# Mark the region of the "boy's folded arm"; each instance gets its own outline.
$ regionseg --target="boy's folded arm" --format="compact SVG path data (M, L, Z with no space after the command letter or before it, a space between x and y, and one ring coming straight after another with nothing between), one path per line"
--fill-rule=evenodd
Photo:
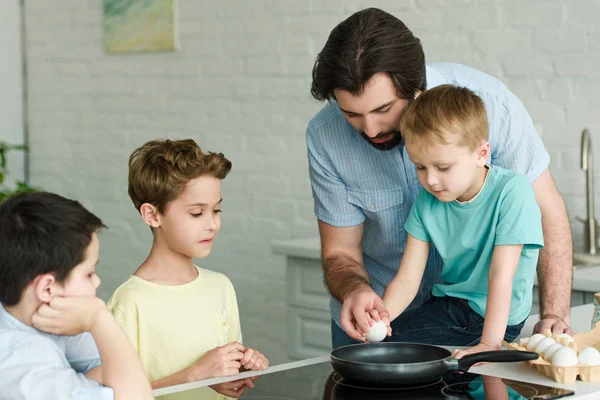
M117 305L109 301L107 306L120 327L128 338L138 356L139 356L139 344L138 340L139 334L139 327L135 313L138 311L134 309L135 305L124 303Z
M104 386L69 367L58 348L49 345L38 337L32 337L21 341L15 346L7 357L3 358L0 364L0 393L8 398L21 398L31 400L46 400L49 393L53 393L54 397L67 400L113 400L115 397L112 389Z
M420 240L408 234L407 244L396 276L387 287L383 296L385 306L390 314L390 321L392 321L400 315L412 301L415 297L418 291L424 272L427 262L429 251L429 242Z
M486 305L486 313L481 342L491 347L499 349L505 333L509 317L512 292L513 279L517 269L523 247L523 245L500 245L494 247L488 280L488 295Z
M101 366L102 361L93 337L89 332L84 332L84 333L66 338L65 345L65 357L73 369L77 372L85 374L85 375L102 383L101 376L98 372L102 369L98 369L90 375L88 375L91 371Z
M100 383L103 384L102 366L101 365L93 368L89 371L84 374L88 379L92 379L95 380Z
M104 308L99 314L90 331L97 345L102 361L102 379L104 384L114 389L114 400L153 399L151 386L139 359L129 340L107 308Z

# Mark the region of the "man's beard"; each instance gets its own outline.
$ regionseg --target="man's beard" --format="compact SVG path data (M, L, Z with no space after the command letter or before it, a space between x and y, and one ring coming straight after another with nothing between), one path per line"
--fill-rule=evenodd
M390 150L395 148L402 143L402 136L400 131L394 131L383 133L378 134L374 139L380 139L386 137L391 137L385 142L381 143L377 143L373 142L371 138L362 131L360 133L365 140L375 148L379 150L384 151Z

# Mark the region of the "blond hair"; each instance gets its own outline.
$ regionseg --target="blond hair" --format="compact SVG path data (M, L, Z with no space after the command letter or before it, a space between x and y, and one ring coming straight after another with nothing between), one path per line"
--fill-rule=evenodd
M203 175L210 175L223 180L231 169L231 162L225 158L223 153L203 152L193 139L184 140L152 140L133 151L129 159L128 193L135 207L139 211L142 204L147 203L154 205L162 215L166 211L168 203L178 197L183 191L188 182Z
M452 143L462 147L467 147L471 150L475 150L477 146L488 139L488 123L484 104L480 97L467 88L450 85L441 85L423 92L409 105L401 121L400 130L406 142L411 142L423 147L429 147L435 145L447 145Z

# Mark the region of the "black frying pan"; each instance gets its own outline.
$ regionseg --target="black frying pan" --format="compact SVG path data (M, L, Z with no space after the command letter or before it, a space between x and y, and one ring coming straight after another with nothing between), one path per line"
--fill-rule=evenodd
M461 371L466 372L473 365L480 362L519 362L538 359L538 354L533 352L517 351L495 351L483 352L465 356L459 360L452 359L450 351L441 347L423 344L394 342L384 342L380 343L354 344L345 346L335 349L331 352L331 362L334 370L346 380L363 385L378 386L403 385L436 382L448 371Z

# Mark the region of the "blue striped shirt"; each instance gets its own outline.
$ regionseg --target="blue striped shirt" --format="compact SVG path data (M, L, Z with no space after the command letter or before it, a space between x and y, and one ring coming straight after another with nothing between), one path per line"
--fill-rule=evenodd
M362 244L365 268L369 274L371 285L378 295L382 296L385 288L394 277L398 269L407 240L404 224L420 188L415 168L402 144L395 149L384 151L377 150L364 139L346 120L335 102L330 102L309 123L306 134L310 178L313 192L315 214L318 219L332 226L345 227L364 224ZM513 170L525 176L533 183L548 167L550 157L534 127L530 116L516 96L499 80L475 69L454 63L430 63L426 67L427 88L450 84L468 88L481 97L485 105L488 119L491 154L490 164ZM409 309L416 307L429 299L434 284L439 283L443 264L436 250L432 247L419 292ZM331 298L331 316L338 325L341 305L336 299Z

